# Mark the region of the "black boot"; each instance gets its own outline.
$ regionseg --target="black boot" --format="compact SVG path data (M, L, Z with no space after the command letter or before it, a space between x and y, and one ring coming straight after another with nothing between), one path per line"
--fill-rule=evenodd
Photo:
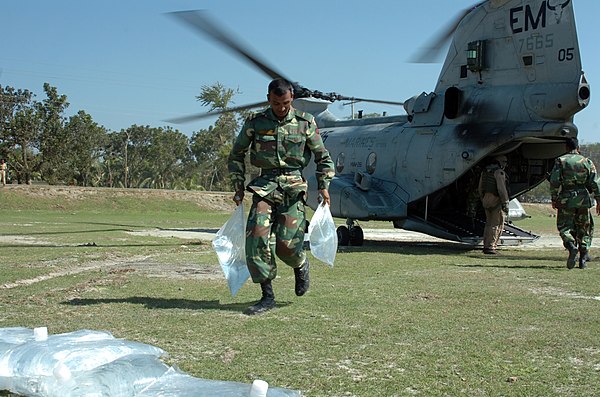
M301 267L294 268L295 280L295 292L297 296L302 296L308 291L309 287L309 262L307 257L304 263Z
M573 242L564 242L564 247L569 251L569 255L567 261L567 268L569 269L573 269L575 265L577 255L578 251Z
M579 263L579 267L580 269L584 269L588 266L586 266L586 262L588 259L589 258L588 251L587 249L580 251Z
M247 308L243 313L247 315L251 315L260 314L265 312L275 307L275 298L271 282L271 280L268 280L262 283L261 282L262 297L257 303Z

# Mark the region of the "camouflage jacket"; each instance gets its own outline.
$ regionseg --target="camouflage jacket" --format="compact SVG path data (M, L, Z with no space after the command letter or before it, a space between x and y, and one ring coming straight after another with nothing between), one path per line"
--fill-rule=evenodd
M262 169L261 175L250 182L248 186L249 190L263 197L272 192L279 186L287 193L293 196L306 192L307 184L301 174L302 169L307 166L312 152L316 166L316 176L318 184L318 189L328 189L329 184L335 173L333 162L318 132L317 126L313 116L307 113L292 108L284 120L279 121L270 108L254 114L247 119L234 144L228 159L228 168L233 186L235 191L243 190L245 182L245 166L244 159L249 148L251 164Z
M600 200L600 187L597 178L595 166L592 161L578 153L578 152L575 150L558 158L555 163L549 179L551 197L557 208L590 208L592 204L590 193L598 200Z

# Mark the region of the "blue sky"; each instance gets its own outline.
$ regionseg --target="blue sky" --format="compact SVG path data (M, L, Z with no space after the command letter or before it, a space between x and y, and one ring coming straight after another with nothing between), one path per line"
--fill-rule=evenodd
M43 84L48 82L69 98L68 116L81 109L91 114L95 121L109 129L115 131L134 125L166 126L164 119L205 111L195 99L202 86L218 82L241 91L235 98L236 106L264 100L269 78L223 48L191 31L165 15L166 12L195 9L208 9L213 16L278 70L309 88L351 96L401 101L434 88L442 64L411 64L408 58L461 10L476 3L472 0L384 0L368 2L363 0L308 0L298 3L269 0L242 1L238 0L4 0L0 3L2 43L0 47L0 84L32 90L40 101L44 99ZM596 44L600 11L600 0L574 0L584 70L592 87L592 100L589 107L577 115L575 120L583 143L600 142L600 101L594 101L595 75L600 72L600 56ZM400 107L365 104L356 107L369 112L404 113ZM173 126L188 135L215 122L209 119L202 122ZM340 117L350 116L350 107L335 102L329 109Z

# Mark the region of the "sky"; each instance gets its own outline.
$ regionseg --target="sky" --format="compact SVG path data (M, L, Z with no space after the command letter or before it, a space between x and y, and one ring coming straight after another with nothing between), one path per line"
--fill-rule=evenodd
M416 64L409 62L410 57L460 12L477 1L471 0L305 0L301 2L220 0L1 0L0 5L0 38L0 85L31 90L40 101L46 98L42 86L47 82L68 97L67 117L83 109L99 124L114 132L135 125L170 126L188 135L214 123L214 118L182 125L170 124L163 120L208 111L196 99L202 87L220 83L239 92L233 100L237 106L265 100L266 90L270 78L227 50L179 23L166 13L177 11L202 9L208 11L221 26L284 75L311 89L357 97L396 101L403 101L421 93L434 91L442 63ZM581 143L600 143L600 100L594 101L596 72L600 73L600 55L596 44L600 11L600 0L574 0L583 68L593 91L590 106L575 117ZM403 107L358 103L355 110L392 114L404 114ZM352 107L340 102L330 105L330 111L341 118L350 116Z

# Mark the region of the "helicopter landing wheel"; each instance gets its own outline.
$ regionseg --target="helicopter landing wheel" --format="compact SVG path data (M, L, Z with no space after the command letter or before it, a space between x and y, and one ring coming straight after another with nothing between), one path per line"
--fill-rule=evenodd
M349 229L349 241L350 245L355 246L362 246L364 243L364 234L363 229L359 226L354 226Z
M338 245L343 246L348 246L350 242L350 231L347 226L339 226L336 230L338 241Z

